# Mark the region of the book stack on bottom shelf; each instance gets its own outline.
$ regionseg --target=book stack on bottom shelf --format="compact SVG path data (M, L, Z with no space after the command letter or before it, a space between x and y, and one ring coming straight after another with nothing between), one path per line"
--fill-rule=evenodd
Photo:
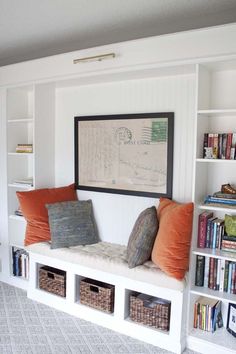
M195 302L194 309L194 328L197 328L208 332L212 332L216 331L217 328L221 328L223 325L223 323L221 311L221 301L202 296Z
M12 247L12 272L13 276L16 276L21 277L25 279L28 279L29 275L29 256L27 252L23 249L16 247Z

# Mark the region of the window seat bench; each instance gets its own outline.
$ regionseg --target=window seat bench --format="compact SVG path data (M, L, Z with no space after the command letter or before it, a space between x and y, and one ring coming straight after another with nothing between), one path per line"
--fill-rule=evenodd
M186 283L186 279L179 281L168 276L150 261L146 262L142 265L129 269L126 259L126 246L103 242L90 245L56 249L50 249L50 243L43 242L31 245L27 247L30 257L30 274L28 292L28 297L71 314L149 343L180 354L185 347L184 314L184 307ZM129 296L134 292L138 292L167 300L171 302L170 322L170 328L168 332L163 331L136 323L129 319ZM79 281L84 278L89 278L114 285L115 289L114 313L108 314L90 307L80 304L79 299ZM64 298L39 289L39 268L44 265L60 269L66 271L66 297Z

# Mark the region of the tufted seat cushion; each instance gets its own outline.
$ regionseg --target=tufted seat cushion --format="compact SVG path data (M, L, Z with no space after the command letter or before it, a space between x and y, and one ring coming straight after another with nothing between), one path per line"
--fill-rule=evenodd
M173 278L167 275L156 266L152 261L148 261L143 264L131 269L129 268L126 259L126 246L105 242L99 242L95 244L83 246L76 246L67 248L51 249L49 242L39 243L33 244L27 247L28 251L33 253L58 259L70 263L77 264L91 268L96 267L97 270L107 272L135 280L158 286L175 290L182 291L186 284L185 278L181 281Z

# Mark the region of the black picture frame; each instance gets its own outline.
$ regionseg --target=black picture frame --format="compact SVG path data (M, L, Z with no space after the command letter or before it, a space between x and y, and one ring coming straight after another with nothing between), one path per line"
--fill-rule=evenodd
M228 305L227 323L226 330L230 333L235 337L236 337L236 304L230 303Z
M156 198L164 197L172 199L173 166L174 122L174 112L159 112L157 113L147 113L112 115L90 116L78 116L74 117L74 149L75 185L76 189L110 193L123 194Z

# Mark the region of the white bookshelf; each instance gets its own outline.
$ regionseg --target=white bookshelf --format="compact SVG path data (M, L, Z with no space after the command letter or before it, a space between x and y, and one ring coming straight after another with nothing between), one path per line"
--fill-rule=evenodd
M197 255L205 256L207 261L210 257L236 262L236 253L224 251L217 249L201 248L197 248L198 228L198 218L199 214L206 210L213 212L215 216L224 219L224 214L236 215L236 208L219 205L215 206L203 204L205 197L221 189L221 185L228 183L236 186L236 160L210 159L203 158L203 145L204 133L223 133L236 132L236 100L235 96L236 88L236 72L235 61L226 62L213 62L197 66L197 103L195 131L196 131L196 145L194 155L193 198L195 205L195 210L191 262L191 270L189 300L188 346L196 351L196 344L199 351L203 353L209 352L220 353L230 353L235 352L236 344L236 338L229 334L226 329L228 305L229 302L236 304L236 295L195 285L195 275L196 259ZM213 333L193 328L193 320L194 304L200 296L216 299L222 301L222 311L224 328L218 329ZM222 338L227 336L227 341Z
M7 206L5 216L7 220L7 235L3 241L4 254L3 271L4 275L3 279L13 285L27 289L27 282L25 278L21 276L13 276L12 271L12 248L17 249L24 249L24 242L26 226L26 221L24 217L16 215L15 212L18 208L19 204L16 193L18 191L30 191L36 188L41 188L50 186L54 186L54 168L53 164L54 158L54 145L53 134L55 114L54 113L54 95L55 93L54 84L45 84L12 86L5 89L6 109L5 120L6 142L6 157L5 161L6 173L6 196ZM33 153L22 153L16 152L17 144L33 144ZM33 183L20 183L16 181L28 181L29 179Z

